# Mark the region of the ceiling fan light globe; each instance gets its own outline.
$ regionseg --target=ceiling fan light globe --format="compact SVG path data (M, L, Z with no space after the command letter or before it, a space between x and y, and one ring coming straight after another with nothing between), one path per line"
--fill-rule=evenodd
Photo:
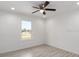
M45 10L40 10L40 13L43 13L44 11Z

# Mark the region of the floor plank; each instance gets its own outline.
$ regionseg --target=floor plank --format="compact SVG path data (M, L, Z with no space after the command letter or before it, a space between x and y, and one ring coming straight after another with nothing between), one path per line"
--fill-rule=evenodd
M79 55L72 53L69 52L58 48L53 47L46 45L41 45L39 46L33 47L24 49L11 52L0 54L0 57L79 57Z

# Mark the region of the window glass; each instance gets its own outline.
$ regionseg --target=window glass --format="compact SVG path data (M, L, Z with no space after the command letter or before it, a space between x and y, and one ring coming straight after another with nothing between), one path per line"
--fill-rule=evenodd
M32 28L31 25L31 21L24 21L24 19L21 23L21 38L25 40L27 40L31 39L31 32Z

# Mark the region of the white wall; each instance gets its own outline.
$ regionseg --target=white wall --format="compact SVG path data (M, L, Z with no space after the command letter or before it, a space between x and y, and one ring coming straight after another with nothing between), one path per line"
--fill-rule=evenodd
M73 11L69 12L71 11L67 12L66 12L59 16L48 18L50 19L47 19L46 23L46 27L47 31L46 29L47 37L47 44L52 46L56 46L55 47L63 49L69 51L79 54L79 11L75 10Z
M79 46L78 48L79 42L79 11L75 11L67 13L65 13L62 15L58 16L45 19L43 19L36 17L25 15L27 16L23 15L15 14L7 12L4 12L0 11L0 53L9 52L7 51L12 51L20 49L27 48L33 46L42 44L46 42L49 45L54 46L59 48L64 49L68 51L69 51L79 54ZM21 40L20 36L21 32L21 20L25 20L24 19L28 20L28 19L32 21L32 40Z
M25 48L37 45L43 44L44 42L44 23L42 19L37 17L28 16L26 15L27 16L23 15L15 14L7 12L4 12L0 11L0 53L9 52L7 51L12 51ZM23 19L27 20L28 20L28 19L32 21L32 39L30 40L21 40L20 36L21 32L21 20L25 20Z

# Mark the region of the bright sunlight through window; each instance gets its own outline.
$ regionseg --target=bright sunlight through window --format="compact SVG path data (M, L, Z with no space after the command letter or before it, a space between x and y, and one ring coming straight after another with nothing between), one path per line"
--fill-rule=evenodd
M27 40L31 39L31 21L23 21L25 20L21 21L21 37L23 40Z

